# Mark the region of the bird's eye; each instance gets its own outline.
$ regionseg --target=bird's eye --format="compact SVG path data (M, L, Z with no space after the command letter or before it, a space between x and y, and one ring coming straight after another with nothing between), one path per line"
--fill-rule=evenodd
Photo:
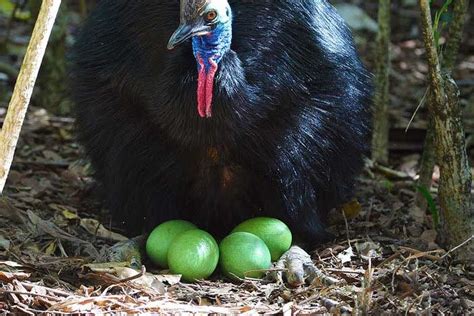
M216 11L214 10L210 10L212 11L208 11L205 15L205 18L206 22L210 23L215 21L218 15Z

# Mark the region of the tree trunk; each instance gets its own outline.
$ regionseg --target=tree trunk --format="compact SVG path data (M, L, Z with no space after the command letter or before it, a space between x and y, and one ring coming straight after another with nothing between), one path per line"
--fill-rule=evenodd
M465 23L467 9L469 5L469 0L456 0L454 3L452 20L449 27L447 42L443 51L441 63L442 71L448 74L451 74L455 64L462 38L463 30ZM423 155L420 164L420 177L418 181L418 185L425 188L429 191L431 187L432 183L433 170L436 162L435 156L434 131L434 123L430 115L426 139L423 148ZM427 203L426 199L421 192L417 192L416 202L417 206L424 211L427 207ZM433 102L431 94L429 91L427 101L429 103Z
M388 148L389 128L388 115L389 93L390 56L390 0L379 0L379 6L378 17L379 29L377 39L376 62L376 69L374 107L373 126L372 151L372 159L377 162L384 164L388 163Z
M21 130L36 80L56 16L60 6L61 0L44 0L23 62L8 110L0 135L0 194L2 193L13 160L14 154Z
M442 58L442 69L447 72L451 73L456 63L460 46L462 41L464 25L465 25L467 11L469 7L469 0L455 0L453 6L453 14L452 21L449 28L448 35L448 40L445 46Z
M435 46L429 0L419 0L421 10L423 33L429 68L430 87L433 101L428 104L434 127L435 148L441 172L439 195L441 210L441 235L444 243L452 247L462 243L471 237L474 233L474 210L471 206L471 174L465 144L465 136L458 99L459 91L454 81L448 74L442 75L438 53ZM461 259L474 260L474 243L470 242L457 254Z

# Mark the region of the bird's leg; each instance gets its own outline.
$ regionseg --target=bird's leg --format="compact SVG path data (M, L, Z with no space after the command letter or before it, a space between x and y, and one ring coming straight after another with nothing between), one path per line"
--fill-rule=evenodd
M313 284L318 281L320 284L329 285L336 284L340 282L339 280L327 275L322 271L316 267L308 253L298 246L292 246L274 265L274 269L268 274L269 278L283 285L285 280L290 287L297 287L306 284Z
M292 159L292 155L296 152L303 152L308 149L300 149L301 144L297 142L289 142L278 149L279 157L278 163L273 173L279 176L278 183L281 194L280 199L280 205L283 214L287 215L289 227L296 236L300 236L305 242L311 245L322 243L329 238L324 226L323 214L319 212L319 205L317 197L321 197L324 193L316 191L317 189L316 182L313 176L315 173L312 166L309 162L302 159L296 160ZM273 279L280 281L286 279L287 284L292 287L300 286L306 283L313 283L317 279L325 283L332 278L326 276L314 264L309 254L304 251L301 247L293 246L279 259L275 266L277 275L273 274Z

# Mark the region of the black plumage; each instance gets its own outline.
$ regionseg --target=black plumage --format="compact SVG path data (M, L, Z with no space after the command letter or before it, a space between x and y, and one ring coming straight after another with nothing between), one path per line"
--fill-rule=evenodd
M197 68L190 41L172 50L167 50L168 40L179 24L180 10L178 0L102 0L83 27L72 54L71 85L76 107L79 139L85 147L104 191L105 204L131 235L138 234L167 219L188 219L219 236L227 233L239 222L251 217L263 215L281 218L297 233L306 240L316 242L324 238L324 223L327 211L351 198L355 178L362 168L364 152L368 149L370 78L357 55L350 32L333 7L324 0L231 0L233 35L231 50L224 55L214 82L213 118L201 118L196 111Z

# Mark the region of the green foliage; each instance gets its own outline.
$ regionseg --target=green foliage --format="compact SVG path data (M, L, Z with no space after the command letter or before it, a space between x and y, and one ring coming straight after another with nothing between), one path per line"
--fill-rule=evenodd
M422 195L426 200L428 205L428 209L429 209L432 216L434 227L438 227L440 223L439 216L439 211L437 208L433 198L428 188L419 185L415 187Z
M449 23L451 20L451 16L449 12L449 7L453 2L453 0L445 0L443 4L440 9L436 11L433 23L434 34L435 38L435 43L438 50L440 49L439 42L440 38L443 31ZM431 5L433 2L433 0L431 0L430 3Z
M388 192L392 192L394 188L394 186L395 186L393 182L387 179L386 178L383 182L383 186L387 189Z
M72 104L68 97L66 81L67 81L67 66L66 55L68 44L68 17L70 16L67 3L63 1L51 35L37 83L37 88L32 101L34 105L47 109L49 112L60 115L70 115Z
M0 14L9 16L10 15L12 14L15 6L10 0L0 0Z
M18 9L15 5L15 3L11 0L0 0L0 15L8 16L12 16L13 12L15 14L14 17L19 20L29 20L31 16L30 12L28 11L18 10Z

